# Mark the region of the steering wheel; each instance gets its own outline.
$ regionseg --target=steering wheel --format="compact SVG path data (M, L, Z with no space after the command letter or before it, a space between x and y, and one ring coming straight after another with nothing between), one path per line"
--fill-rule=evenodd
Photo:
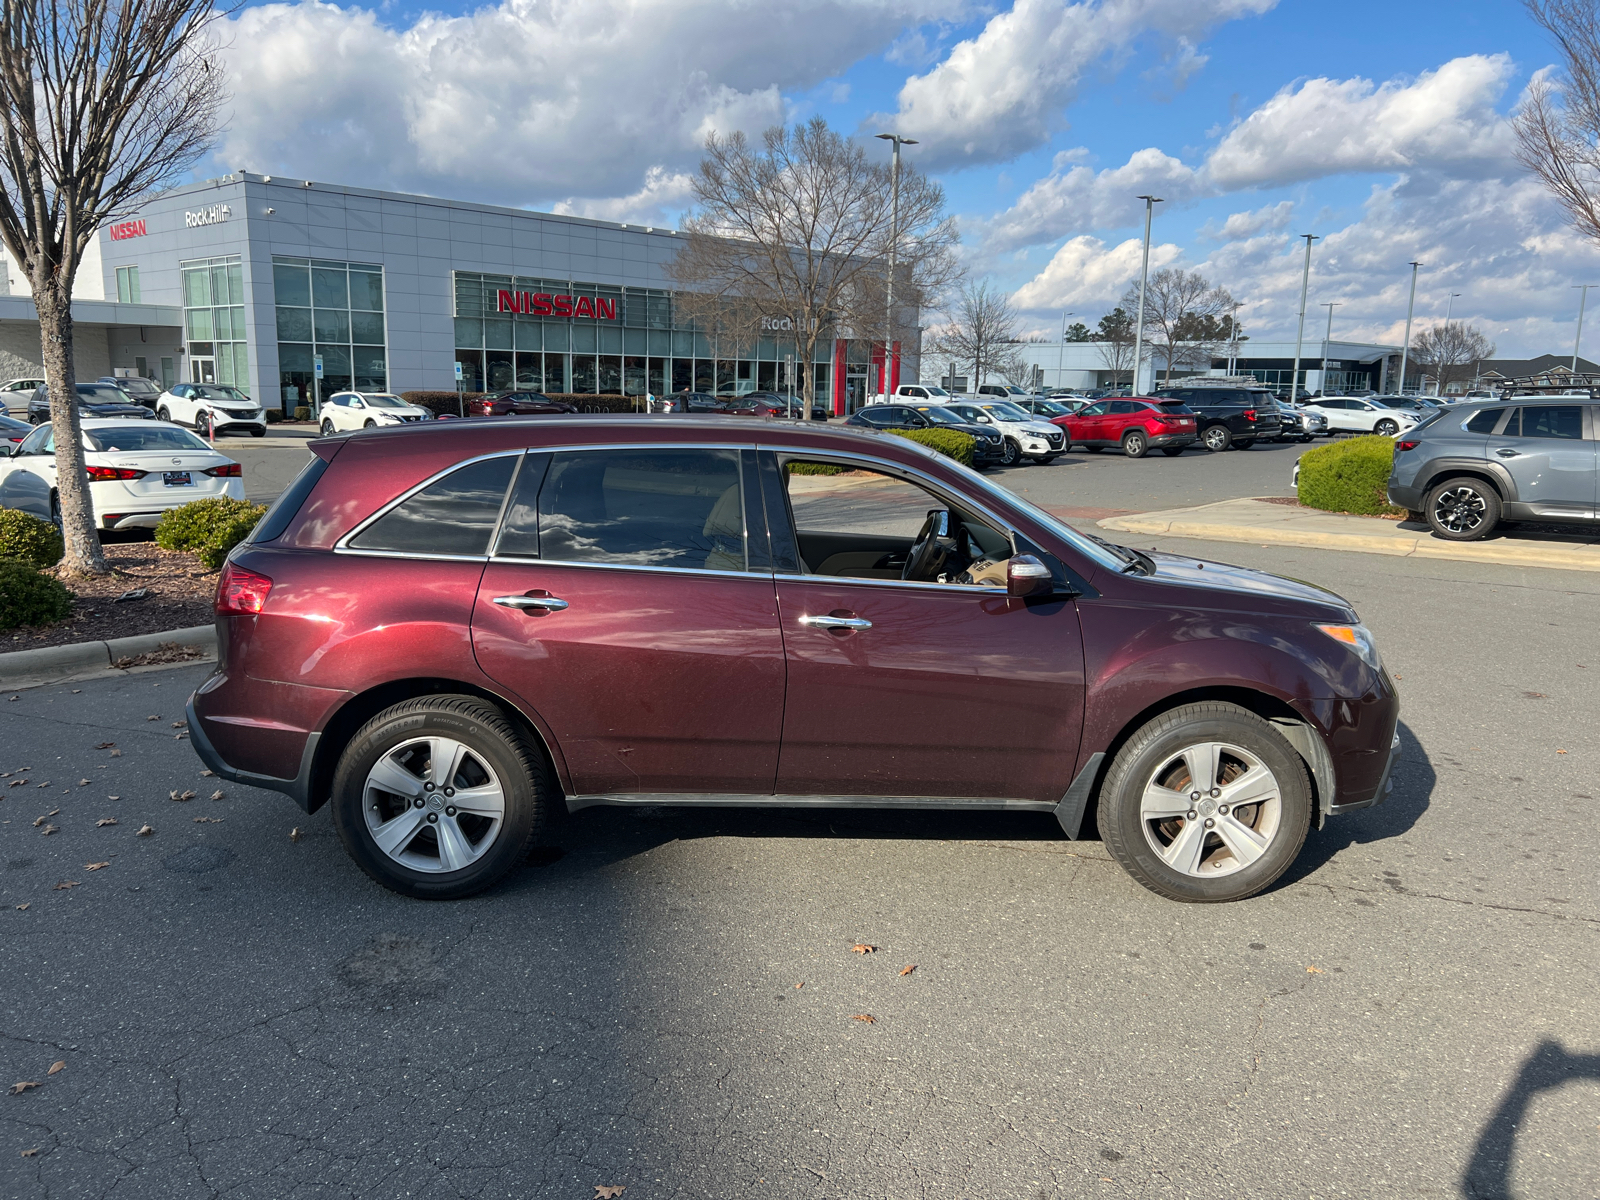
M942 517L948 520L949 514L944 510L931 510L928 515L908 554L902 573L902 580L913 581L926 579L932 575L936 560L944 558L944 553L939 544L939 529Z

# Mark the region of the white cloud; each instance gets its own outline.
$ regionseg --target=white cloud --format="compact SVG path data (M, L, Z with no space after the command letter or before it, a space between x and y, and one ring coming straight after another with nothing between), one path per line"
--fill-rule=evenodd
M1139 276L1143 238L1131 238L1109 249L1099 238L1086 235L1071 239L1058 250L1042 272L1019 289L1010 299L1021 310L1073 310L1091 326L1101 312L1108 311L1117 304L1130 282ZM1183 255L1179 246L1166 243L1151 245L1150 271L1171 265Z
M676 214L688 208L692 200L693 182L690 174L670 171L660 166L652 166L645 173L644 184L638 191L626 196L603 199L567 199L551 206L552 212L622 223L667 225Z
M1504 92L1513 68L1508 55L1459 57L1411 82L1392 80L1375 87L1371 80L1314 78L1284 89L1226 134L1208 158L1206 170L1213 183L1223 191L1280 184L1344 173L1406 171L1420 167L1447 168L1457 176L1487 177L1511 168L1511 140L1508 125L1493 107Z
M956 45L942 63L923 75L909 78L899 93L898 115L874 117L925 143L921 161L930 166L1004 161L1041 144L1064 126L1063 109L1073 100L1086 73L1106 59L1127 56L1137 38L1154 31L1191 48L1179 58L1178 73L1183 79L1196 66L1191 43L1221 22L1267 11L1277 0L1105 0L1097 4L1056 0L1018 0L1010 9L991 18L979 34Z
M1201 230L1201 236L1217 241L1236 241L1251 238L1265 230L1280 230L1286 227L1292 216L1294 205L1292 201L1284 200L1253 211L1231 213L1220 226L1210 221Z
M1097 171L1074 163L1078 154L1070 151L1058 156L1052 173L1034 183L1009 210L981 227L985 248L995 253L1048 242L1077 231L1120 227L1142 221L1144 204L1137 196L1151 193L1172 204L1183 203L1205 190L1195 171L1177 159L1151 147L1135 152L1123 166Z
M468 182L475 197L516 205L565 197L623 204L652 189L645 172L658 167L666 178L692 164L707 131L758 130L785 118L784 96L837 77L841 67L890 44L907 26L953 14L961 0L826 0L800 7L711 0L689 5L661 0L508 0L456 17L425 14L403 29L387 28L368 10L305 0L245 8L234 19L228 56L234 107L219 155L224 165L459 196Z

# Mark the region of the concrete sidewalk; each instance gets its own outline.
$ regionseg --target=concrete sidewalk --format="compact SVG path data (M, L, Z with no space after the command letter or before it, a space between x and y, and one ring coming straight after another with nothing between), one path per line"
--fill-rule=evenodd
M1236 499L1196 507L1109 517L1096 522L1101 528L1112 531L1264 545L1287 545L1390 555L1584 571L1600 571L1600 534L1578 528L1569 533L1546 532L1549 526L1529 530L1516 527L1478 542L1454 542L1435 537L1424 525L1379 518L1346 515L1255 499Z

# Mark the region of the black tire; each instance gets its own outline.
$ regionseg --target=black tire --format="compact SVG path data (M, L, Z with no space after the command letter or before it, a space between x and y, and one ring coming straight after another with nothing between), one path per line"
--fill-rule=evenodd
M156 413L157 419L167 422L171 421L170 409L167 406L163 405L157 409Z
M1004 447L1000 465L1010 467L1017 465L1023 459L1020 445L1013 439L1007 437L1004 441Z
M490 887L525 860L532 843L544 825L559 793L543 754L495 707L472 696L436 695L403 702L376 715L357 731L342 751L333 781L331 804L334 825L349 855L373 880L392 890L418 899L449 900L473 895ZM417 871L397 861L377 846L363 812L368 775L384 755L409 741L432 735L458 740L503 781L504 815L492 843L473 861L457 871Z
M321 423L319 431L321 437L328 437L333 435L335 431L333 424L329 418L324 418Z
M1148 450L1148 438L1142 430L1133 429L1126 432L1123 436L1121 442L1122 453L1127 457L1133 459L1143 458Z
M202 409L196 413L193 426L197 436L204 437L213 436L208 414Z
M1386 418L1377 422L1374 427L1374 433L1381 436L1392 437L1396 435L1399 431L1399 426L1397 422L1391 419Z
M1233 440L1231 432L1223 425L1213 425L1208 427L1201 432L1201 441L1207 451L1215 453L1227 450L1231 445Z
M1435 536L1451 541L1470 541L1486 537L1498 524L1502 509L1500 497L1493 487L1479 479L1468 477L1457 477L1443 481L1430 490L1426 503L1426 519Z
M1134 733L1116 755L1101 788L1097 819L1106 848L1139 884L1169 899L1194 903L1216 903L1243 899L1269 886L1291 865L1304 843L1312 818L1313 792L1305 763L1271 723L1238 705L1209 701L1182 706L1157 716ZM1192 820L1183 814L1162 822L1151 820L1148 832L1141 810L1146 785L1162 779L1160 772L1173 770L1186 777L1181 753L1186 747L1222 743L1244 751L1272 774L1277 798L1275 820L1259 858L1239 868L1219 835L1199 830L1199 871L1184 872L1165 861L1155 846L1160 838L1171 835L1168 847L1177 850L1182 830ZM1216 800L1203 791L1193 821L1225 820ZM1258 831L1268 822L1270 801L1247 806ZM1247 764L1226 753L1218 755L1219 778ZM1212 813L1203 818L1198 813L1203 805L1212 804ZM1172 774L1163 781L1172 788ZM1183 781L1180 793L1192 785Z
M1085 445L1084 448L1088 453L1096 454L1101 452L1104 447L1097 445Z
M1302 444L1307 444L1313 441L1313 435L1309 434L1306 434L1299 437L1298 441Z
M1161 451L1163 455L1172 458L1179 457L1183 451L1183 447L1164 447Z
M1247 450L1253 447L1256 443L1256 439L1243 439L1234 442L1234 448L1238 450Z
M50 496L50 522L60 531L63 526L63 518L58 491L52 490Z
M371 419L367 419L363 425L363 429L371 429L376 427L376 422Z
M264 426L252 426L250 432L252 437L264 437L266 431Z

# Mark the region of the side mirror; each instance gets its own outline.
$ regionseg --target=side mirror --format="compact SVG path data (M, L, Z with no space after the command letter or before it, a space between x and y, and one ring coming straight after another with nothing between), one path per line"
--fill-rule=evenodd
M991 424L992 420L989 416L981 415L977 419L980 423Z
M1007 562L1007 590L1009 597L1020 598L1042 594L1051 588L1052 578L1050 568L1038 558L1030 554L1015 554Z

